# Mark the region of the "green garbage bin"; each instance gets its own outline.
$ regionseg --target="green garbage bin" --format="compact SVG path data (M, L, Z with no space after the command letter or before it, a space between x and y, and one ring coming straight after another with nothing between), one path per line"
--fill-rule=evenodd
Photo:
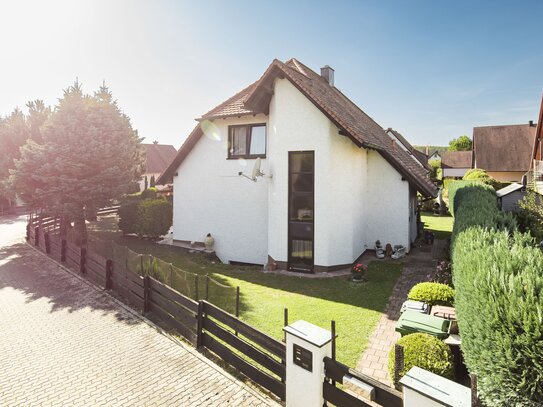
M400 333L403 336L413 333L417 333L418 332L430 334L442 340L448 337L450 328L451 321L447 319L421 313L416 311L406 310L400 317L396 324L396 331Z

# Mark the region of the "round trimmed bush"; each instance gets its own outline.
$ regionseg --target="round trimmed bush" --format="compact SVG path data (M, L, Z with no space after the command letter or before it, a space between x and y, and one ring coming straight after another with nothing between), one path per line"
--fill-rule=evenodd
M442 305L449 306L453 304L455 292L453 288L445 284L430 282L424 282L415 285L409 292L408 297L410 300L421 301L426 303L431 306L436 305Z
M403 377L414 365L431 372L447 378L452 379L454 374L452 353L449 347L444 343L435 337L424 333L413 333L405 336L399 339L397 344L402 345L404 350L404 366L400 373L400 377ZM395 355L395 349L393 346L389 352L388 363L389 374L392 379L394 377Z

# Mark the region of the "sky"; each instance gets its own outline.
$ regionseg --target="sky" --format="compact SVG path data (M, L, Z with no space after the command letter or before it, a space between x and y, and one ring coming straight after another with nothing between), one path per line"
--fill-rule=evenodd
M77 77L85 92L92 93L105 81L124 112L146 142L158 141L178 148L195 125L195 119L259 78L275 57L283 61L295 57L316 71L327 64L335 69L335 85L384 128L392 127L402 133L411 143L421 145L447 145L449 140L465 134L471 136L473 126L526 123L537 118L543 90L543 31L541 27L543 1L403 1L303 1L209 0L187 1L149 0L52 0L44 1L0 0L0 116L8 115L16 106L24 109L28 100L41 99L53 106Z

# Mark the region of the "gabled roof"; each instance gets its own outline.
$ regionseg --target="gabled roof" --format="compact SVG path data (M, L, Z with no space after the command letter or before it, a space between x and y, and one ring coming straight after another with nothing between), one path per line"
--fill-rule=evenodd
M357 146L376 150L408 181L425 196L436 196L437 190L434 184L428 179L426 170L415 162L409 154L402 149L395 146L382 128L372 119L336 88L332 86L322 77L295 59L291 59L285 63L275 59L270 65L259 80L202 116L202 119L210 119L261 113L268 114L269 103L273 94L274 79L287 79L326 116L338 127L341 135L349 137ZM202 135L202 130L197 126L189 136L168 168L160 178L160 182L171 179L180 164Z
M543 160L543 94L542 96L541 105L537 125L535 143L534 142L533 153L532 158L536 160Z
M519 125L509 125L478 127L474 127L473 132L474 163L476 167L487 171L502 172L508 171L521 172L527 172L530 167L534 143L536 127L528 124L523 124Z
M413 155L418 162L429 171L432 169L428 163L428 156L424 153L418 150L412 146L402 134L392 128L388 128L386 131L390 132L401 142L411 155Z
M442 154L441 159L442 157L441 163L443 168L472 168L473 156L473 151L469 150L470 151L447 151Z
M161 174L165 170L175 157L177 153L177 151L174 146L170 145L152 144L145 144L141 143L145 150L146 164L145 173L152 174L157 173Z

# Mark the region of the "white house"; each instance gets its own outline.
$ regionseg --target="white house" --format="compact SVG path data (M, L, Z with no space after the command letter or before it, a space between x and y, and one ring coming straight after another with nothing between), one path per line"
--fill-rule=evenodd
M409 248L417 233L416 221L417 191L426 196L435 196L437 191L427 176L427 171L387 136L384 130L333 85L333 69L325 66L319 75L295 59L284 62L275 59L260 79L201 117L198 124L181 147L176 157L160 178L160 184L173 180L174 192L173 239L183 241L202 241L209 232L215 239L215 251L221 261L256 264L275 263L281 268L297 271L318 272L348 267L378 239L383 243L400 244ZM261 159L261 175L253 181L237 174L241 173L250 177L257 158Z

